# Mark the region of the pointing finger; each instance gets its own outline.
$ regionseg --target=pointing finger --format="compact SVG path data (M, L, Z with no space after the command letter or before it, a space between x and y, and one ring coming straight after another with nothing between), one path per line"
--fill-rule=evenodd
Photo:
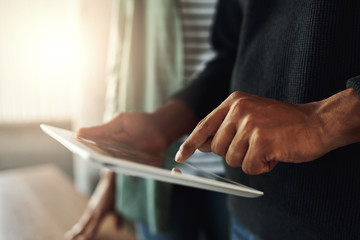
M205 144L209 138L212 138L225 118L227 112L227 108L219 108L214 110L214 111L201 121L199 123L193 131L188 138L181 146L177 154L176 155L175 160L179 162L183 162L192 155L195 151L197 149Z

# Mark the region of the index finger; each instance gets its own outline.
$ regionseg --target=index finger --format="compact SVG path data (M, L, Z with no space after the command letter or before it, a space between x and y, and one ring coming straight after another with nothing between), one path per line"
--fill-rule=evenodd
M178 162L183 162L188 158L211 137L213 137L218 130L225 118L228 113L233 102L235 102L240 99L246 97L253 95L240 91L234 92L214 110L198 124L189 137L181 146L174 159Z
M224 106L220 105L219 107L212 112L206 117L202 120L199 123L184 143L180 147L174 159L178 162L182 162L189 158L195 151L197 149L203 145L208 139L214 135L220 126L224 119L228 111Z
M175 161L179 162L183 162L188 158L211 137L213 137L217 131L224 120L231 106L232 102L240 98L247 97L251 94L239 91L233 93L214 110L198 124L189 137L181 146L175 157Z

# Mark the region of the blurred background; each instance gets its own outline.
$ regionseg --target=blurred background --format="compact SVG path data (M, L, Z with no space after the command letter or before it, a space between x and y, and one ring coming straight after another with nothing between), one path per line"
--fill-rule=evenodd
M47 163L54 163L72 178L73 168L73 162L71 153L40 130L39 123L45 123L69 129L75 129L80 126L96 124L101 122L104 113L106 66L107 53L110 19L113 0L16 0L0 0L0 170L22 167Z

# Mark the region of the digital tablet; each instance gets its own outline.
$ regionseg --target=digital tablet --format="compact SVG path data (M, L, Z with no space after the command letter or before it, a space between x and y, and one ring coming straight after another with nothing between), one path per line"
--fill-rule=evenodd
M116 172L139 177L152 179L169 183L182 185L202 189L214 191L243 197L252 198L262 196L263 192L240 184L207 171L205 171L186 162L180 163L175 162L174 158L163 154L156 154L139 150L123 144L116 142L100 140L101 139L77 138L75 132L47 125L40 124L43 131L63 145L72 152L80 156L84 159L95 162Z

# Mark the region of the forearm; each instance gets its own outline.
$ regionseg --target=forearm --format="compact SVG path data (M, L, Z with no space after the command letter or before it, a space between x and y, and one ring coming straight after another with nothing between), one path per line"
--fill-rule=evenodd
M360 97L353 88L349 88L322 101L313 104L316 108L315 114L320 118L323 134L323 141L325 145L329 147L328 151L360 141Z
M179 100L170 100L165 104L151 113L152 118L158 128L166 137L168 143L170 143L182 136L186 134L191 132L196 125L199 120L194 113L186 104Z

